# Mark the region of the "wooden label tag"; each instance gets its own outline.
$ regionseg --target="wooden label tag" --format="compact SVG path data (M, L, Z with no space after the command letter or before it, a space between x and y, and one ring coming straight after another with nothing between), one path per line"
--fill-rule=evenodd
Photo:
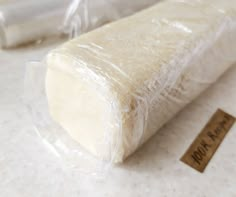
M223 111L219 109L218 109L194 141L186 152L181 159L181 161L200 172L203 172L207 165L221 143L227 133L233 125L236 119L236 118Z

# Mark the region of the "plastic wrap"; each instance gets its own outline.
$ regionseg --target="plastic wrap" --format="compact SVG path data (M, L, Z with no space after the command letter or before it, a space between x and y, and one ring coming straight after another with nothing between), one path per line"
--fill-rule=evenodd
M80 35L80 34L88 31L107 23L114 21L118 19L132 14L138 11L156 3L161 0L137 0L133 1L121 0L73 0L68 9L66 13L64 22L63 27L63 31L73 37Z
M101 25L108 21L112 21L118 18L131 14L158 1L156 0L141 0L128 2L128 3L123 0L72 0L43 0L39 1L33 0L13 0L0 3L0 47L7 48L16 46L30 42L39 40L46 37L53 36L58 36L64 34L72 36L85 32Z
M189 1L168 0L160 3L148 9L134 15L105 26L66 43L49 53L45 63L37 68L44 69L44 74L37 73L35 78L29 71L26 83L28 87L27 102L33 114L39 133L50 146L60 150L57 155L75 155L71 158L80 158L81 152L86 149L101 159L114 163L121 162L145 142L153 135L179 111L219 78L236 60L236 5L229 0ZM71 148L72 144L80 145L85 148L76 147ZM39 104L44 99L44 106ZM97 133L103 128L102 134ZM66 140L62 136L67 135ZM91 116L90 112L95 112Z

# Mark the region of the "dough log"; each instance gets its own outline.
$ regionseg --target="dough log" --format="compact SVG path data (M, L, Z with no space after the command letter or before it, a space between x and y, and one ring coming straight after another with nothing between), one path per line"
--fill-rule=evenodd
M70 134L73 139L90 152L102 159L110 161L114 163L121 162L151 137L159 129L179 111L219 78L236 60L236 4L230 0L216 0L184 2L167 0L134 15L102 27L66 43L49 53L47 60L46 93L50 112L53 119L57 122Z

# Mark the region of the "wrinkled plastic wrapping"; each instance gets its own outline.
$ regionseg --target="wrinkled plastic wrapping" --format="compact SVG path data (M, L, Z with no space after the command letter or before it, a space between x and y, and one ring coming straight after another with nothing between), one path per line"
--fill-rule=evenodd
M49 53L43 65L39 64L38 69L44 69L44 74L37 73L32 77L32 72L28 72L28 79L26 85L28 91L27 102L34 115L39 133L49 145L59 151L58 155L77 155L72 158L80 158L81 153L86 150L102 160L106 160L115 163L122 162L153 135L179 111L219 78L236 60L236 5L229 0L189 1L165 1L132 16L104 26L98 29L66 43ZM44 106L39 104L44 99Z
M50 36L70 35L70 37L86 32L107 22L109 22L133 13L148 6L158 1L156 0L142 0L127 2L123 0L72 0L43 0L39 1L33 0L13 0L0 3L0 47L7 48L16 46L34 41L37 41Z
M73 37L77 36L88 31L107 23L114 21L118 19L132 14L140 10L145 8L158 2L160 0L137 0L133 1L121 0L73 0L68 9L66 13L64 22L63 27L63 31Z

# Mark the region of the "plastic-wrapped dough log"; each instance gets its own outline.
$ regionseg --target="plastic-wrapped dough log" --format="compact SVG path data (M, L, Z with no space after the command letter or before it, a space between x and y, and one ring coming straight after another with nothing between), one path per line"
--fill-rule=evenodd
M23 44L41 39L48 36L57 35L61 34L59 28L61 25L65 15L66 9L69 4L70 0L45 0L37 1L33 0L13 1L14 0L3 3L0 3L0 47L6 48L13 47Z
M86 149L98 157L115 163L121 162L154 134L162 126L180 110L196 97L229 68L236 60L236 5L230 0L210 0L206 1L193 1L189 2L179 1L165 1L146 10L132 16L104 26L98 29L66 43L50 53L47 58L46 91L50 113L54 120L60 124L71 136L75 140Z
M105 23L135 12L157 2L157 0L142 0L132 1L129 3L123 0L73 0L75 1L67 0L43 0L39 1L35 0L8 0L5 2L0 3L0 47L7 48L16 46L30 42L39 40L46 37L52 36L56 36L64 34L77 35L81 33L86 32Z

